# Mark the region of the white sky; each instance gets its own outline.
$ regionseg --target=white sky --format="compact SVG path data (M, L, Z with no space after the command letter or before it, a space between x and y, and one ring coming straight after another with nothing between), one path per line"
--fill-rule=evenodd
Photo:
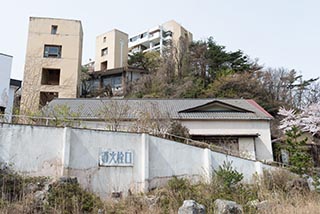
M181 24L193 34L195 40L204 39L212 35L218 43L226 46L228 50L242 50L252 58L259 58L260 63L267 67L283 67L300 71L306 79L320 76L318 63L320 59L320 1L316 0L227 0L163 0L159 1L149 0L113 0L50 0L14 0L2 1L0 8L0 52L13 56L12 78L22 79L23 75L29 16L77 19L82 21L84 31L83 64L90 58L94 59L95 37L100 34L115 28L126 32L130 35L134 34L172 19Z

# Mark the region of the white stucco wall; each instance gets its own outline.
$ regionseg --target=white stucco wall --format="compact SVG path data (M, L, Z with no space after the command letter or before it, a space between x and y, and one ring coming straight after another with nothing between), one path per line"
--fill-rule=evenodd
M13 109L14 99L15 93L18 88L19 87L14 86L10 86L9 89L8 97L8 101L5 111L6 116L6 120L7 122L11 122L12 120Z
M23 174L33 176L50 176L56 178L60 177L62 174L62 155L64 136L64 130L61 128L51 128L36 126L24 126L14 125L0 124L0 162L12 164L14 169Z
M152 188L163 185L164 183L174 175L182 176L187 177L196 181L203 177L205 173L203 165L206 160L204 158L204 149L199 148L180 143L178 143L171 141L151 136L149 136L149 188L153 189Z
M246 158L254 160L256 159L255 154L256 154L255 149L255 141L256 137L243 137L239 138L239 148L240 156Z
M129 192L145 192L155 187L163 185L173 176L190 178L195 181L199 179L210 179L211 172L225 161L232 161L235 168L244 175L244 181L251 181L254 173L262 174L263 168L272 168L259 162L236 157L220 153L159 138L143 134L126 133L79 129L33 126L4 124L0 123L0 162L13 164L13 168L23 174L34 176L49 176L56 178L63 176L76 176L83 187L96 193L105 198L110 197L112 192L121 192L125 195ZM104 151L133 151L133 164L129 166L99 166L99 154Z
M271 143L270 122L262 120L244 120L240 121L230 120L214 120L216 121L204 120L199 121L193 120L182 120L181 123L189 129L191 135L239 135L254 134L256 133L260 135L255 139L255 144L256 158L259 160L263 160L272 161L273 159L272 147ZM248 145L248 150L252 153L252 145ZM246 150L242 144L239 148Z
M107 197L112 192L123 192L125 195L129 190L133 192L138 192L143 188L142 171L142 161L144 161L142 154L143 154L142 135L138 134L111 132L92 130L68 129L70 146L69 153L69 161L65 161L65 175L69 175L76 176L81 184L86 188L94 192L98 192L103 197ZM134 154L134 165L127 167L120 166L116 167L99 167L99 153L106 150L119 151L124 151L131 150Z
M221 165L225 162L231 162L234 169L235 169L239 172L243 173L244 178L244 182L252 182L253 180L253 175L258 174L258 175L262 175L263 171L263 169L268 169L266 170L273 169L277 169L274 167L272 167L268 165L263 164L260 162L252 160L244 159L216 152L210 151L211 165L212 169L218 169L220 165Z
M10 78L12 61L12 57L7 55L3 54L0 53L0 107L7 107L9 96L9 90Z

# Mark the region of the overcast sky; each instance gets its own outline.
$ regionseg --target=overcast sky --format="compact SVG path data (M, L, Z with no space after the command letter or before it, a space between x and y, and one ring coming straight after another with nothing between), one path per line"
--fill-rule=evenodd
M228 50L242 50L252 58L258 58L260 63L267 67L283 67L301 72L305 78L320 77L320 71L318 63L320 59L320 1L316 0L213 0L163 0L159 1L149 0L90 0L50 0L11 0L2 2L0 8L0 52L13 56L12 78L22 79L23 73L29 16L64 18L81 20L84 30L83 63L87 62L89 58L94 59L95 37L100 34L115 28L126 32L130 35L134 34L172 19L183 25L186 29L192 32L195 40L204 39L212 35L219 44L225 45Z

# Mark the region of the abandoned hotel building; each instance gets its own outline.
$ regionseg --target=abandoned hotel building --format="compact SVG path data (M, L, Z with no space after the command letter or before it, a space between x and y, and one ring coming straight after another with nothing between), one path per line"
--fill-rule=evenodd
M40 121L49 126L51 118L50 112L64 105L71 114L67 116L72 125L64 123L65 127L41 126L1 123L0 136L0 161L13 163L14 169L26 175L58 178L62 176L75 176L83 187L107 198L113 192L143 192L160 186L173 176L182 176L192 178L211 178L211 172L227 161L232 161L236 169L243 173L246 179L251 179L254 174L262 174L263 170L272 167L261 161L273 161L270 127L272 116L253 100L239 99L126 99L118 97L114 99L91 97L93 98L79 98L85 92L80 78L82 71L82 48L83 32L81 22L76 20L30 17L20 112L21 116L37 111L41 108L46 117L31 122ZM112 94L121 96L127 82L133 82L146 72L142 69L127 66L128 56L137 52L158 51L160 55L172 44L178 45L181 40L192 42L192 34L175 21L170 21L131 36L124 32L115 29L96 37L96 47L95 60L86 65L92 86L91 90L99 90L107 86L112 88ZM151 132L141 129L152 126L144 121L144 116L151 122L157 122L162 124L161 134L165 134L172 121L176 121L189 130L190 139L183 139L184 143L176 142L174 138L168 139L152 136ZM11 57L0 53L0 66L8 71L2 79L1 75L0 93L7 92L10 82ZM0 111L8 110L11 103L0 97ZM112 115L120 129L108 129L115 124L105 119L107 114ZM200 143L206 147L190 145L186 142ZM11 81L17 90L19 82ZM212 149L221 147L223 151Z
M88 127L100 129L105 125L97 116L99 106L103 104L109 105L111 101L107 99L79 99L81 90L80 83L82 48L83 33L80 21L60 19L30 17L28 41L21 104L21 112L25 113L35 111L44 106L68 105L73 112L80 112L83 127ZM225 100L216 99L156 100L127 100L123 99L112 101L120 103L126 102L132 111L156 104L163 113L169 112L170 118L178 121L188 128L193 139L219 143L222 139L227 139L228 146L245 154L248 158L256 160L272 160L272 153L270 131L270 121L272 117L265 110L252 100L237 99ZM138 52L157 51L161 54L168 45L174 43L178 44L181 39L192 42L192 34L173 20L161 25L151 28L133 36L129 37L127 33L115 29L96 37L96 48L95 61L87 65L93 89L103 88L110 84L113 92L124 91L126 81L133 81L139 78L145 71L127 66L128 55ZM137 116L133 114L121 119L125 123L131 123Z
M106 87L111 88L113 95L123 95L127 84L136 80L146 72L142 69L131 67L127 65L128 55L138 52L157 51L161 53L172 44L179 45L181 39L189 43L192 41L192 34L179 24L173 20L151 28L133 36L129 37L127 33L114 29L96 37L96 46L95 61L89 63L83 66L88 67L88 71L89 78L81 84L80 80L81 70L82 46L83 34L81 22L76 20L72 20L48 18L30 17L28 38L21 104L21 112L32 112L37 110L55 98L76 98L80 96L87 97L88 92L99 96L99 92L104 92Z
M83 35L82 26L80 21L48 18L40 18L30 17L28 37L23 84L20 109L22 113L33 112L37 111L41 107L45 105L54 98L75 98L79 96L80 90L80 79Z

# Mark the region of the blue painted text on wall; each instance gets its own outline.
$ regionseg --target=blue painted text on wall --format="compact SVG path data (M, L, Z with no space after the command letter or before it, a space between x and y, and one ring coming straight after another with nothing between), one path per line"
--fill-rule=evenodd
M109 151L104 151L100 153L99 158L99 165L102 166L133 166L133 152L131 151L115 151L107 150Z

